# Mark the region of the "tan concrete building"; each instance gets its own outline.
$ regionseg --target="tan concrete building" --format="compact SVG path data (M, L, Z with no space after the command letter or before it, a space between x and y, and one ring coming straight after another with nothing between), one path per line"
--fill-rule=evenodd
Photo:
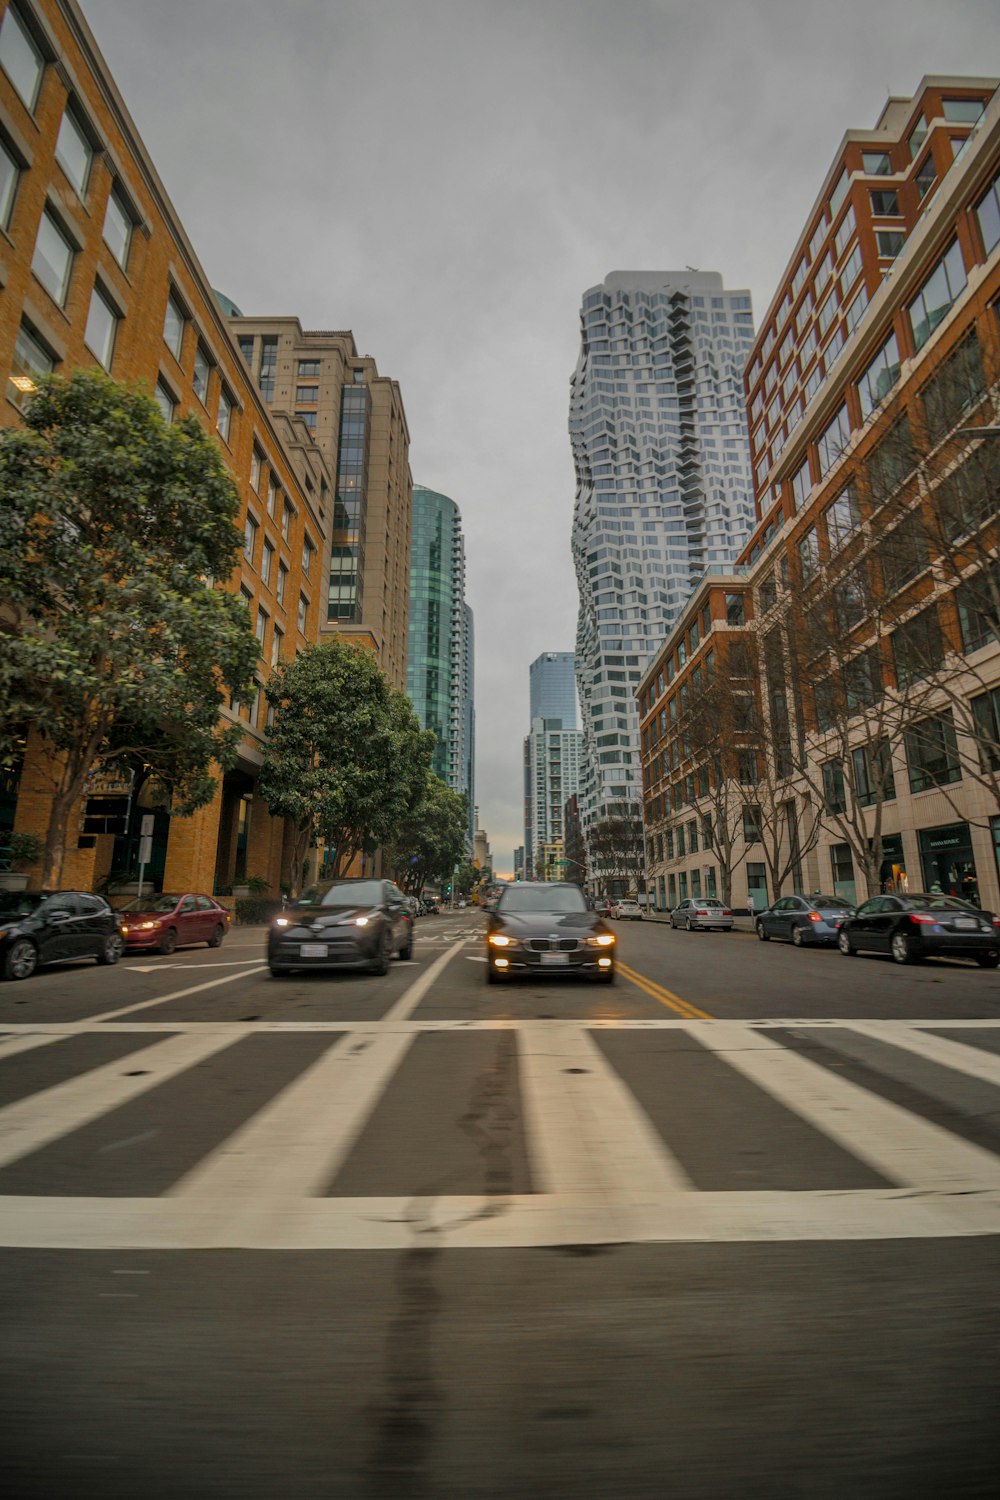
M239 315L230 324L247 366L270 409L306 426L336 479L334 503L325 520L322 574L326 585L320 620L321 637L327 631L373 643L386 678L399 690L406 692L412 484L408 455L409 434L398 382L379 374L373 358L358 354L352 332L303 330L295 317L260 318Z
M265 724L264 682L275 663L318 639L327 616L321 565L335 477L303 418L264 402L153 164L75 0L0 0L0 425L17 424L37 375L100 365L118 380L144 382L166 418L192 413L214 435L240 492L243 555L224 587L243 595L261 647L250 701L225 704L220 711L244 730L238 764L220 780L212 803L185 820L147 802L140 775L129 785L96 776L76 815L77 836L62 869L64 883L93 889L115 868L132 868L142 814L154 816L153 882L175 889L221 890L257 874L276 892L285 866L285 825L270 816L255 791ZM27 724L24 763L0 788L0 845L11 829L45 833L49 798L44 747ZM405 675L405 624L399 654Z

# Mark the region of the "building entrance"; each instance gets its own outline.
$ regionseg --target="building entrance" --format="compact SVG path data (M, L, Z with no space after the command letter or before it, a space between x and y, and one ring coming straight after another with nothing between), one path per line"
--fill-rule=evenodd
M958 897L975 905L980 905L980 892L968 824L963 823L919 831L919 841L925 889L931 891L938 889L943 893Z

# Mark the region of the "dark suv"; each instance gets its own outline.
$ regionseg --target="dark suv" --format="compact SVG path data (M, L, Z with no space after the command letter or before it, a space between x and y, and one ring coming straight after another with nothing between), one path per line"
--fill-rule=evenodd
M295 969L329 968L347 966L363 967L376 974L387 974L392 956L409 959L413 949L413 915L402 892L392 881L345 877L317 884L303 893L302 897L273 920L268 939L267 956L271 975L283 976Z

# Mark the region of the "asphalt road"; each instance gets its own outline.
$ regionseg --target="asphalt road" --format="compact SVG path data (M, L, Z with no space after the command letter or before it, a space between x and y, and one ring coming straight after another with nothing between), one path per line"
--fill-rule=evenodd
M111 972L80 963L0 987L0 1288L3 1348L0 1430L4 1493L13 1497L574 1497L993 1496L1000 1492L995 1416L1000 1407L1000 983L995 973L946 962L902 969L888 961L760 943L750 934L678 934L657 923L618 924L620 976L612 988L558 980L486 987L478 912L421 921L414 960L380 978L345 973L272 980L262 962L262 934L236 929L221 949L129 958Z

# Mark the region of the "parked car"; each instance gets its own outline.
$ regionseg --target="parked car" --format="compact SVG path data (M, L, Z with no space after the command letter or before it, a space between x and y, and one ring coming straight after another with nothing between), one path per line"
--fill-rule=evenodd
M643 920L643 910L637 901L629 899L620 899L612 907L611 915L617 920Z
M362 967L375 974L386 975L393 955L406 959L412 958L414 919L401 890L392 881L344 877L317 884L306 891L299 900L274 919L268 936L267 957L272 976L288 975L294 969L330 968L349 966Z
M593 898L592 909L601 916L610 916L612 913L612 902L606 897L600 896Z
M841 927L837 941L842 954L850 956L864 950L890 953L895 962L902 964L913 963L932 956L970 958L985 968L996 968L1000 962L1000 918L958 898L936 893L911 892L904 895L882 895L863 902Z
M844 898L816 893L810 896L798 895L781 898L755 917L755 929L759 940L766 941L773 938L792 942L795 946L836 944L841 925L854 911L854 907Z
M424 900L427 915L431 915L436 916L440 915L440 903L439 898L432 896L426 896Z
M601 916L588 908L586 897L577 885L558 882L522 882L506 887L488 918L486 948L486 982L494 984L519 974L542 975L585 975L607 984L615 981L614 951L616 939Z
M733 911L715 898L700 899L690 898L682 901L669 913L672 928L682 927L689 931L700 929L730 931L733 927Z
M47 892L0 892L0 971L6 980L27 979L39 966L89 957L105 966L117 963L125 948L118 915L102 897L79 891Z
M135 898L120 909L123 936L128 950L152 949L162 954L171 954L177 947L203 942L213 949L219 947L230 927L231 915L228 909L208 895L189 893L166 893Z

